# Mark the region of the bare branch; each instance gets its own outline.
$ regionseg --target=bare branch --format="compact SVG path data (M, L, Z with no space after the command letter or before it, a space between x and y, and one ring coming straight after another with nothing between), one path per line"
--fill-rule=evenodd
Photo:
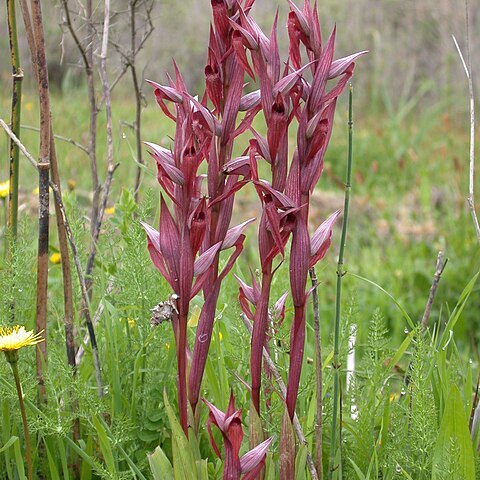
M105 210L108 199L112 178L115 171L119 164L114 165L113 160L113 137L110 89L108 78L106 63L107 59L110 13L110 0L105 0L104 24L100 60L100 71L105 101L107 125L107 176L103 188L102 198L100 203L97 217L91 220L95 222L92 231L92 236L90 246L90 251L86 269L87 281L87 289L90 290L92 283L91 274L93 269L96 253L96 249Z
M438 254L436 268L433 281L431 286L429 295L423 316L421 324L422 332L426 329L430 315L437 288L441 278L444 269L448 261L448 257L444 262L444 253L440 250Z
M63 141L67 143L69 143L78 148L88 155L88 148L83 145L77 142L71 138L65 137L60 135L54 134L54 138ZM34 131L39 132L40 130L39 128L27 125L21 125L22 129Z

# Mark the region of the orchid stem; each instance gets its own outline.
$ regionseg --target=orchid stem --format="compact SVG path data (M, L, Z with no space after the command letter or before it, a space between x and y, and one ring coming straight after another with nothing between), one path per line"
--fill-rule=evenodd
M351 84L349 85L348 118L348 145L347 168L345 188L344 209L344 215L337 269L336 303L335 312L334 339L334 354L333 358L334 378L334 387L331 440L328 479L331 480L334 472L337 469L335 465L337 430L337 419L339 411L340 381L339 346L341 310L341 298L342 278L346 272L343 270L344 262L344 258L348 220L349 207L351 187L352 167L353 124L352 106L353 94L353 88ZM343 476L340 472L338 479Z
M322 417L323 403L323 384L322 363L321 340L321 333L319 307L318 296L318 281L314 266L309 271L312 287L312 295L314 319L315 351L316 355L315 360L316 390L316 411L315 434L315 464L319 479L323 479L322 450L322 437L323 421Z
M23 395L19 375L18 366L16 360L8 359L11 366L14 378L19 401L23 425L26 448L26 458L28 470L28 479L33 480L33 471L32 460L29 431L26 416L25 405L23 399Z

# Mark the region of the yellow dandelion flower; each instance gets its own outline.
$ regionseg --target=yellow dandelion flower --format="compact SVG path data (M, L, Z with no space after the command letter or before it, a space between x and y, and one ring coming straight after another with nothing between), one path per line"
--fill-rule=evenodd
M134 319L130 318L127 319L127 320L130 327L134 327L136 322L135 321Z
M109 215L113 215L115 212L115 206L113 206L111 207L105 208L105 214Z
M170 344L169 343L165 343L165 346L168 351L170 348Z
M41 334L42 332L36 334L32 331L26 331L25 327L19 325L12 327L0 327L0 351L10 352L16 351L26 346L34 345L43 341Z
M218 332L218 337L220 342L221 341L223 340L223 336L221 332Z
M9 188L10 184L8 179L7 181L4 182L0 182L0 198L5 198L8 196L9 192Z
M53 253L50 257L49 259L52 264L60 264L61 262L61 254L59 253Z
M77 183L76 180L72 179L69 179L67 183L67 184L69 191L73 191L76 187Z

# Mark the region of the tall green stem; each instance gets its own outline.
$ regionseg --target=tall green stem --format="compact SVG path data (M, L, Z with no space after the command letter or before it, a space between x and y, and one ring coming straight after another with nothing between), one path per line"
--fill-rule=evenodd
M20 137L21 97L23 74L20 64L16 19L15 0L7 0L8 27L13 81L12 94L11 117L11 129L19 139ZM17 145L12 140L10 143L10 177L9 200L8 220L7 222L9 233L14 240L17 236L18 214L18 195L19 173L19 150Z
M23 425L26 448L26 458L28 470L28 476L29 480L33 480L33 470L31 450L30 439L28 425L26 417L25 404L24 406L23 395L19 375L17 362L15 358L12 362L9 358L9 362L11 366L15 381L20 406Z
M349 89L348 139L348 147L347 168L345 188L344 211L344 215L337 269L336 303L335 314L334 337L334 355L333 359L334 375L334 390L333 401L332 426L328 480L332 479L333 473L336 469L335 465L337 428L337 420L339 408L340 382L339 345L340 330L341 308L341 296L342 278L345 273L343 269L348 220L349 206L351 187L353 131L352 105L353 95L353 88L350 84Z

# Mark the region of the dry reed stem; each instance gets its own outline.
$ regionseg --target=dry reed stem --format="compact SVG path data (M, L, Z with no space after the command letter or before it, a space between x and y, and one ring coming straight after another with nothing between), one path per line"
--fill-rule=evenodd
M36 50L32 59L38 81L38 90L40 109L40 141L38 166L39 178L38 247L36 318L36 332L40 332L44 341L37 344L36 353L36 368L41 400L46 401L46 393L44 384L43 371L47 363L47 306L48 272L49 219L49 187L50 151L50 109L48 79L41 5L39 0L31 0L31 7L33 34Z

